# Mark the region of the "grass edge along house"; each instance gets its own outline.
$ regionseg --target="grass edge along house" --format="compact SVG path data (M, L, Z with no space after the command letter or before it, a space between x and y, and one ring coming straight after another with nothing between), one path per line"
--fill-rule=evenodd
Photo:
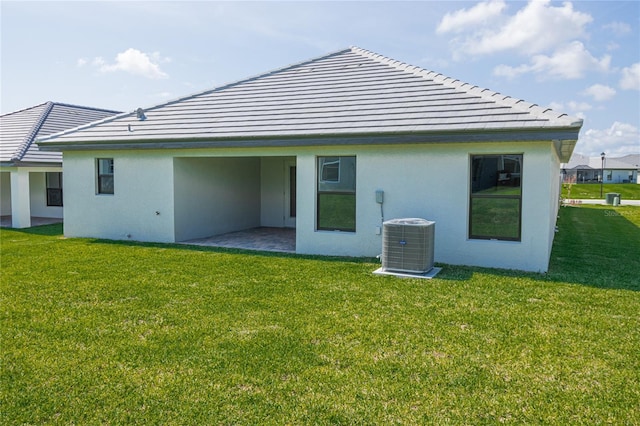
M158 242L179 242L258 227L291 227L296 229L296 253L350 256L374 256L381 253L381 225L386 219L415 217L435 221L435 262L542 271L548 268L559 202L560 164L569 160L582 125L582 120L354 47L330 54L145 109L139 109L39 140L41 150L63 151L65 174L65 236Z

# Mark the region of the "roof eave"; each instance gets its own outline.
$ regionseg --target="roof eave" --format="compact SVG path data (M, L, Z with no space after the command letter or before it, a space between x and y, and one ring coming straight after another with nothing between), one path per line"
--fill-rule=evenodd
M575 139L554 139L554 145L556 149L556 152L561 163L568 163L572 155L574 149L577 143L578 136L577 133Z
M396 144L488 142L508 142L559 141L558 154L561 159L570 156L577 141L580 128L557 128L505 130L462 131L418 132L403 133L347 134L334 134L285 136L280 135L237 138L233 137L217 138L184 138L168 140L164 139L116 140L58 142L54 140L38 143L40 151L77 151L135 149L195 149L199 148L274 147L316 146L339 145L373 145Z
M0 162L0 167L13 167L11 168L20 167L62 167L62 160L58 161L41 161L43 162L34 161L10 160L12 161L4 161Z

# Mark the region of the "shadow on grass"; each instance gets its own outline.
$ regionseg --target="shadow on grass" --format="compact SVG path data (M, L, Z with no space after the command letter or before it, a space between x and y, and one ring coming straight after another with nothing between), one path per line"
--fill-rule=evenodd
M179 243L155 243L121 240L95 239L90 239L86 241L97 244L122 245L122 246L139 247L168 248L187 251L247 255L266 257L317 260L332 262L371 263L379 263L378 259L367 257L323 256L325 255L307 255L274 251L254 250L246 249L210 246L194 245Z
M525 271L467 266L461 265L435 264L443 269L435 279L446 281L471 281L475 274L479 274L518 279L524 278L539 282L552 282L585 285L600 288L640 291L640 285L637 281L637 272L631 264L626 273L616 272L616 266L620 259L615 259L613 265L602 260L589 265L582 265L579 255L569 264L563 264L562 259L552 258L550 270L546 273L525 272ZM179 244L137 242L133 241L94 239L89 242L96 244L102 244L138 247L170 248L185 251L231 254L289 259L297 259L314 260L324 262L345 262L372 265L372 272L379 267L380 263L378 259L374 258L309 255L239 249L220 247Z
M539 273L488 268L443 265L443 270L437 278L454 280L469 279L476 273L488 274L502 277L527 278L538 282L567 283L606 289L620 289L640 292L640 207L580 206L582 207L563 207L560 211L557 225L560 232L556 233L548 273Z
M556 235L552 252L549 270L545 277L550 280L569 282L602 288L625 289L640 292L640 207L580 206L582 207L561 207L558 223L559 231Z
M640 292L640 227L640 207L581 206L583 207L561 207L558 223L559 231L556 235L549 270L546 274L509 270L441 264L436 265L443 268L435 279L449 281L471 281L474 274L484 274L502 277L525 278L540 282L572 283L606 289L622 289ZM379 259L373 258L310 255L182 244L140 242L134 241L98 239L86 239L89 243L141 247L169 248L187 251L247 255L265 257L317 260L327 262L344 262L366 264L372 264L372 272L380 266ZM22 229L12 229L13 232L45 236L63 236L63 224L54 224Z
M64 224L60 223L46 225L36 226L28 228L1 228L4 230L9 230L13 232L33 235L52 236L63 236L63 225Z

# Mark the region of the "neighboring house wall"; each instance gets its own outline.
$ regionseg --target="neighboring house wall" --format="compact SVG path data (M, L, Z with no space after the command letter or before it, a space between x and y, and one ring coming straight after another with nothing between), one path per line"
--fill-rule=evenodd
M1 190L0 215L13 215L14 226L19 227L26 227L30 226L30 217L63 218L63 207L47 205L46 172L62 172L62 167L56 166L29 166L27 167L7 167L1 173L0 192ZM13 204L12 199L18 199L23 208L18 210L19 214L12 210ZM24 187L23 194L13 194L13 188L19 188Z
M635 174L633 170L607 170L605 167L604 174L604 183L632 183L636 182Z
M31 215L35 217L58 218L63 219L63 207L57 206L47 206L46 172L31 172L29 178ZM54 169L48 171L55 171L62 172L62 168Z
M258 226L282 226L284 163L295 157L297 168L297 200L296 249L297 253L354 256L375 256L381 253L382 236L377 232L383 223L375 197L375 190L384 190L384 219L419 217L436 221L435 258L437 262L542 271L547 269L554 233L559 193L559 160L550 142L529 143L524 144L488 143L407 145L397 146L355 146L196 150L65 152L65 235L165 242L180 241ZM468 220L471 154L523 154L522 185L522 237L520 242L468 239ZM350 156L356 155L356 232L316 231L316 156ZM114 158L115 195L95 195L95 158Z
M2 171L4 172L0 172L0 215L5 216L12 214L11 209L11 183L10 179L11 173Z
M574 153L569 162L562 165L566 175L565 182L582 183L590 182L593 183L600 183L601 179L604 183L640 183L638 172L638 165L640 161L640 155L635 154L618 157L605 158L604 163L600 156L596 157L589 157L576 153ZM601 178L603 169L604 167L604 179Z

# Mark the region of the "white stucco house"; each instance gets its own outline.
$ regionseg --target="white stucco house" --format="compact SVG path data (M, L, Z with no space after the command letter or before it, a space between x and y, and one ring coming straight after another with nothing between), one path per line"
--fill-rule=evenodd
M142 110L124 114L38 141L44 151L63 151L65 174L65 236L177 242L256 227L296 227L296 253L356 256L375 256L381 253L381 222L392 218L422 218L436 222L435 262L542 271L548 268L558 210L560 162L569 161L583 121L355 47L344 50ZM383 205L376 203L379 190L384 191Z
M15 228L31 227L32 218L46 218L63 219L63 195L62 154L58 152L47 152L39 150L34 139L98 120L119 113L114 111L54 102L47 102L0 116L0 215L6 223Z
M574 152L570 159L567 163L561 165L561 170L563 182L584 183L627 183L640 184L640 154L629 154L621 157L595 156L591 157L579 154Z

